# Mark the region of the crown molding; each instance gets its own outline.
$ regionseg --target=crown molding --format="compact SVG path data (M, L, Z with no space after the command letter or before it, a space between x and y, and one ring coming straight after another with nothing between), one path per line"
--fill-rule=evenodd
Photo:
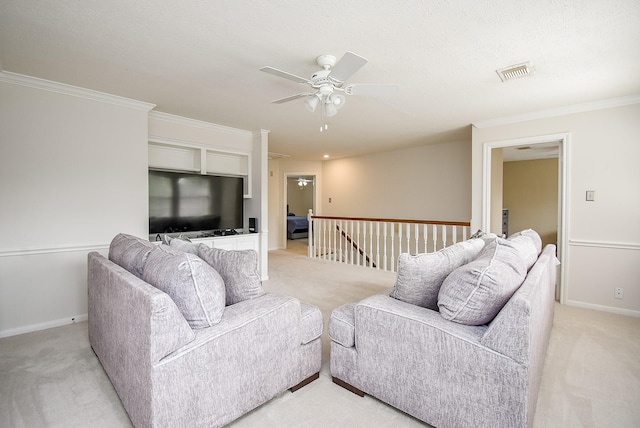
M612 98L593 102L578 104L528 113L481 121L473 122L471 125L477 128L484 128L515 123L579 113L596 110L619 107L640 103L640 94L616 98Z
M120 106L148 111L152 110L155 106L155 104L148 103L97 91L43 79L2 70L0 72L0 82L4 82L62 94L91 100Z
M210 130L247 137L253 136L253 132L249 131L208 122L167 113L156 111L151 111L149 114L149 119L155 119L161 121L209 130Z

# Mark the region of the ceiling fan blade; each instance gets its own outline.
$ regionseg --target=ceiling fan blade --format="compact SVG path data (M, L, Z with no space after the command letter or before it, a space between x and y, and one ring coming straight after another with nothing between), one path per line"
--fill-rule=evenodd
M399 89L399 85L393 84L352 84L345 87L344 92L349 95L377 96L384 96L395 95Z
M311 82L307 79L287 72L267 66L258 69L261 71L280 77L300 83L310 84Z
M306 97L313 95L315 94L313 93L302 93L298 94L283 98L272 101L272 103L278 103L278 104L287 102Z
M346 52L345 54L331 70L329 76L339 81L344 82L367 63L368 60L354 53L350 52Z

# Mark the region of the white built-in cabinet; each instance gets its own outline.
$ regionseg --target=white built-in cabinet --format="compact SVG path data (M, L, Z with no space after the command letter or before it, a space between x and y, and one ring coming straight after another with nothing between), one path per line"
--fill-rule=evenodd
M251 249L258 252L259 246L258 234L252 233L254 234L243 234L228 236L212 237L191 239L192 242L197 243L201 243L213 248L218 248L226 250L244 250Z
M203 174L235 176L242 177L244 182L244 198L251 198L251 152L237 151L229 149L213 148L193 143L154 140L149 142L148 151L148 158L149 168L195 172Z

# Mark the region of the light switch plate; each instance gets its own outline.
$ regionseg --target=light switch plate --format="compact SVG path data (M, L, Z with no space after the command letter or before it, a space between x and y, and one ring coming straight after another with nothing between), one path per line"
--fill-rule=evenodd
M595 201L595 191L591 190L587 190L586 193L586 201Z

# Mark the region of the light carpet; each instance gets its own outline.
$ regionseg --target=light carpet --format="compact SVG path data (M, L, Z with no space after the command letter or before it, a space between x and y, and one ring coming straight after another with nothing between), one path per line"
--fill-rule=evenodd
M556 313L541 384L534 427L639 427L640 421L640 319L556 304ZM320 307L325 318L321 377L295 393L285 392L229 425L235 428L262 427L423 427L427 425L369 396L361 398L332 383L329 370L329 341L326 327L331 311L339 305L381 292L393 286L395 279L394 273L306 258L303 242L289 242L288 251L272 251L269 255L269 280L263 283L267 290L290 295ZM88 343L86 321L72 325L0 339L0 427L131 427L130 422L113 388Z

